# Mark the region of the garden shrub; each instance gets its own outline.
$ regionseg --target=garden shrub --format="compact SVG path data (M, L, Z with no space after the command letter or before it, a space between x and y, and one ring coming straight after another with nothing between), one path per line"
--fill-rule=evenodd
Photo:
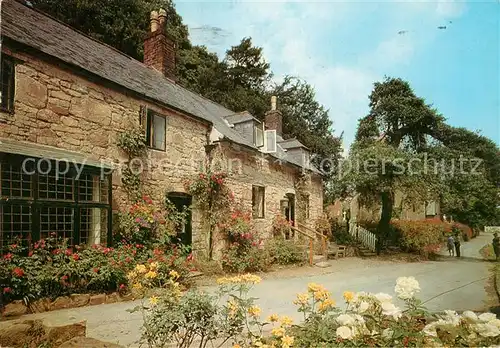
M305 292L298 294L294 303L304 319L302 323L296 323L288 316L273 314L263 319L261 310L255 303L256 299L249 296L250 289L262 280L254 275L246 274L240 276L219 278L219 289L213 294L191 291L181 295L174 281L170 284L171 292L159 298L153 297L145 304L135 309L142 311L144 320L142 341L150 347L165 347L174 345L183 348L189 347L195 342L201 346L223 346L229 342L234 348L253 347L430 347L495 347L500 341L500 320L492 313L477 313L466 311L460 314L452 310L430 314L416 295L421 290L418 281L412 277L399 277L393 291L406 308L398 308L390 294L344 291L345 308L339 308L328 290L319 284L309 283Z
M282 238L274 238L266 242L266 249L268 250L270 258L270 262L274 264L283 265L299 264L300 265L305 263L305 254L303 249L292 240L285 240Z
M453 233L458 232L464 241L468 241L473 238L473 233L472 229L468 226L464 224L456 222L454 223L453 224L452 229Z
M123 243L114 248L97 245L90 247L78 246L70 247L65 240L52 237L40 240L26 248L15 243L10 246L8 251L0 260L0 284L3 294L4 302L8 302L18 299L29 301L47 297L54 298L75 293L99 293L117 291L124 291L128 289L127 273L140 263L158 263L158 279L165 278L170 271L174 270L179 273L180 280L184 281L191 267L190 257L182 254L179 248L170 248L165 251L164 246L153 248L147 248L140 244L133 244Z
M390 222L399 237L399 246L405 251L418 253L426 257L439 251L445 239L446 235L451 232L450 225L444 222L433 220L394 220Z
M351 236L347 231L346 233L345 229L341 229L336 231L332 234L331 240L335 243L339 245L351 245L355 244L355 240L353 236Z
M323 214L315 220L315 230L325 236L331 236L332 232L332 226L329 219L327 214L325 213Z
M274 217L272 225L272 233L274 237L279 238L285 238L289 236L291 232L291 225L289 221L282 215L284 214L278 214Z
M479 252L483 258L483 259L487 260L492 261L496 260L496 256L494 252L494 249L492 244L487 244L480 249Z
M220 231L224 237L226 245L221 262L223 270L230 272L235 272L239 273L244 272L267 271L270 265L270 260L267 251L264 247L262 239L260 239L254 230L251 221L251 213L239 207L234 207L232 211L227 218L218 224Z

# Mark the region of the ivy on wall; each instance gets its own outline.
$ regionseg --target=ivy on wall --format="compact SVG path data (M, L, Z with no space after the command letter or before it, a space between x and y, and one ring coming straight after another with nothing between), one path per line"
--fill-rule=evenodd
M139 163L135 163L134 159L141 159L146 152L147 147L145 134L141 128L132 128L123 132L118 136L117 145L120 149L126 153L128 157L128 161L125 167L121 168L121 172L123 187L127 194L130 200L135 202L141 198L141 167Z

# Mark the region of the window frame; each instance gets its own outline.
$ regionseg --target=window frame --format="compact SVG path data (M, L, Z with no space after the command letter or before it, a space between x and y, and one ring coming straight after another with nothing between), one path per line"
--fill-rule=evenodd
M107 182L108 189L107 191L106 202L101 201L103 196L100 194L99 201L86 201L80 199L80 182L83 178L77 178L73 175L78 173L73 167L69 172L73 180L72 187L73 199L69 200L46 198L40 198L39 184L41 175L37 169L31 176L31 197L13 197L0 195L0 223L3 218L2 212L4 207L15 206L26 207L30 207L31 229L26 232L28 237L24 239L35 242L41 239L41 215L43 207L56 208L68 208L73 209L73 221L71 235L72 245L80 245L82 240L81 231L82 222L81 217L81 210L92 208L97 208L107 211L107 235L100 238L105 237L107 246L112 245L112 175L107 173L103 180ZM41 158L4 153L0 153L0 165L20 163L27 158L32 158L36 161ZM101 169L94 167L85 167L81 174L86 175L101 175ZM0 224L0 255L2 251L1 248L5 242L3 236L3 226ZM2 171L0 166L0 183Z
M166 144L167 122L167 117L150 109L148 109L146 113L146 120L145 124L146 132L146 141L148 148L155 150L160 151L166 152ZM164 132L164 137L163 141L164 147L162 148L158 148L154 146L155 142L154 133L154 121L157 117L165 119L164 120L165 127Z
M255 219L265 219L266 211L265 202L265 186L259 185L252 185L252 218ZM256 212L257 197L256 193L259 193L259 190L262 190L262 207L260 211Z
M13 114L14 112L15 85L15 61L12 57L0 52L0 71L5 72L6 70L4 65L9 65L8 69L10 70L10 78L8 82L7 89L6 93L8 94L7 99L6 105L3 104L3 92L4 94L3 87L4 87L3 80L3 73L0 73L0 86L2 98L1 96L0 101L0 111L7 113Z

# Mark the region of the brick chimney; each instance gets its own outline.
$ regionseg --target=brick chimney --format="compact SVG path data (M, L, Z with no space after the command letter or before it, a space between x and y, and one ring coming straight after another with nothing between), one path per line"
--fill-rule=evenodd
M282 134L282 114L276 107L277 97L272 95L271 100L271 110L265 113L265 124L267 129L272 129L276 130L277 134L281 136Z
M151 20L151 29L144 42L144 63L148 66L160 71L164 76L174 81L175 81L175 61L176 55L175 42L166 34L166 22L167 18L165 9L161 9L158 11L152 11L150 16Z

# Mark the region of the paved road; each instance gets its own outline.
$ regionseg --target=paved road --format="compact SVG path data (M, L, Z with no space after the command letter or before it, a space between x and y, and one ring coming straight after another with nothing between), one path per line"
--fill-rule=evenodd
M398 263L373 259L348 258L332 261L332 265L325 274L287 278L282 278L270 276L252 290L251 295L259 298L258 302L263 310L263 315L274 313L290 315L298 321L301 317L292 303L295 298L296 293L305 291L308 282L321 283L328 288L337 302L342 302L342 294L344 290L393 293L395 281L399 276L414 276L420 283L422 289L419 298L425 301L429 310L453 309L458 310L483 310L488 308L488 297L485 290L490 275L489 270L492 264L478 260L479 256L478 250L492 239L490 235L483 235L462 245L462 259L444 257L439 261L416 263ZM138 303L128 302L57 311L26 316L26 318L43 318L48 324L59 325L87 319L87 335L102 340L127 345L136 346L135 341L139 338L142 319L139 313L131 314L125 311Z

